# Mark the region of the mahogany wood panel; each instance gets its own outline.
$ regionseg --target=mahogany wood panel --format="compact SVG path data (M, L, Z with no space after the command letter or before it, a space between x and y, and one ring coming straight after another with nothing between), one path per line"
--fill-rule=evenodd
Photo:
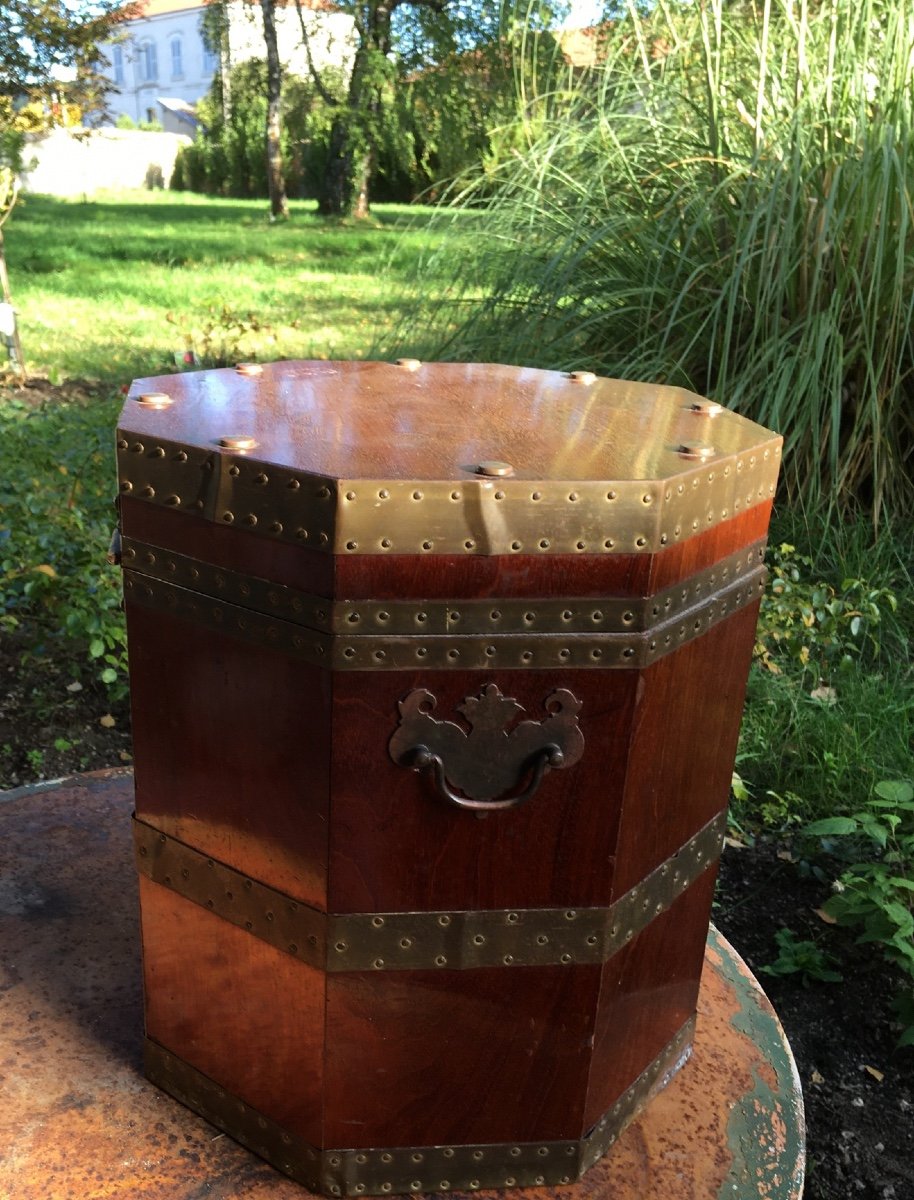
M339 672L333 682L332 816L329 851L330 867L329 908L339 912L607 905L613 889L614 854L637 675L636 671L531 671L391 673ZM435 718L462 721L455 707L490 681L525 707L525 718L540 721L546 714L542 703L557 687L569 687L583 704L578 718L586 742L583 757L574 767L548 772L537 794L521 807L480 817L444 802L430 777L393 763L386 748L399 720L397 701L416 687L428 688L438 700Z
M320 1144L324 1042L325 975L142 876L140 881L147 1035L221 1085L230 1093L313 1144Z
M258 647L198 626L166 612L149 610L127 601L137 815L168 834L305 903L324 908L326 899L330 705L330 675L272 649Z
M759 606L757 601L724 620L701 637L652 664L641 673L632 724L632 737L619 833L613 899L625 893L678 848L727 805Z
M771 504L761 503L737 517L653 555L497 556L342 555L336 558L305 547L271 541L267 537L123 496L120 502L124 535L214 564L310 592L343 599L443 599L501 597L627 596L647 595L700 570L766 534Z
M331 1147L358 1147L576 1138L580 1133L601 967L579 966L427 972L357 973L327 977L327 1054L325 1070L326 1136Z
M598 1009L596 1014L592 1058L582 1134L588 1131L647 1066L695 1011L717 869L716 862L663 914L657 917L644 931L603 966Z

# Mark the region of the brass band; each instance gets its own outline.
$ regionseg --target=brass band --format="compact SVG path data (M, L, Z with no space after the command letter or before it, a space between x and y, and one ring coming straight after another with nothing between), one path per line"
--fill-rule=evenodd
M330 600L126 537L121 540L123 565L143 575L324 633L334 633L347 636L384 635L552 634L633 633L648 632L707 599L719 587L728 587L764 563L766 539L760 539L670 587L649 596L590 598L585 597L442 600Z
M158 438L144 439L123 429L118 432L117 446L120 494L265 536L335 554L466 555L652 553L698 534L774 496L781 453L781 439L773 436L751 449L694 462L676 457L677 472L664 480L544 481L470 476L456 480L334 479L262 463L249 455L206 449Z
M232 1096L217 1083L148 1038L145 1044L145 1073L151 1081L307 1189L334 1197L461 1191L509 1187L557 1186L573 1183L605 1153L653 1095L688 1059L694 1034L694 1020L689 1019L655 1059L583 1138L555 1141L472 1145L320 1150Z
M169 613L207 629L218 631L266 649L276 649L330 670L387 671L494 669L642 668L697 637L738 610L761 598L768 575L764 567L755 567L725 589L643 633L531 633L488 635L374 635L324 633L128 570L123 574L126 599L147 608Z
M311 966L335 972L443 969L589 964L605 962L664 911L719 858L726 825L725 813L721 813L627 893L607 907L346 914L324 914L211 858L135 818L134 825L138 869L144 875Z

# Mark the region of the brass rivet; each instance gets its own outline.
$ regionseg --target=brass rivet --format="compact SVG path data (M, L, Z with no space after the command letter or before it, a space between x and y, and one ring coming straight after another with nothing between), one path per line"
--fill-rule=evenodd
M506 477L514 474L514 469L513 465L507 462L499 460L486 460L478 463L473 469L475 474L481 475L487 477Z
M446 957L444 955L440 955L435 958L436 965L441 966L446 965L447 961Z
M141 493L144 497L151 498L155 497L155 489L150 485L148 485L142 489Z
M120 491L127 493L133 490L133 486L132 482L126 480L121 482L120 487Z
M270 532L277 534L281 534L283 530L283 526L281 522L275 520L270 526Z
M243 376L260 376L263 372L263 367L260 363L243 362L235 365L235 372Z
M229 469L229 475L233 477L237 477L241 474L240 469L237 465L232 465Z
M144 447L143 443L139 442L135 442L130 449L134 453L141 453L144 451Z
M413 358L400 358L396 360L396 365L402 369L412 372L417 371L422 365L420 360Z
M494 498L499 501L505 499L505 492L500 490L494 493Z
M542 492L536 491L531 494L531 501L538 502L542 497Z
M390 494L389 490L383 488L379 490L378 495L379 499L385 500L389 498Z
M540 540L539 545L541 549L546 549L550 546L549 540L544 538Z
M380 544L383 549L387 549L391 547L391 540L388 538L383 538L380 543Z
M430 541L423 541L422 546L423 550L430 551L434 544Z
M684 442L677 446L677 452L680 456L688 458L706 459L712 457L715 453L715 448L707 443L694 441L696 442Z
M415 490L412 494L412 500L418 501L423 498L423 494L420 490Z
M258 517L254 514L248 514L245 519L245 524L252 527L256 526L258 522Z
M450 926L452 919L448 914L444 914L438 917L438 924L443 927Z
M154 392L150 393L144 393L137 397L138 403L153 409L163 409L169 407L174 401L172 397L162 392Z
M461 498L461 493L457 490L451 491L450 497L452 501L459 501Z
M154 458L164 458L166 453L163 447L157 446L151 451L150 456Z
M261 473L256 476L254 480L255 484L261 486L265 486L269 481L269 477L265 473Z
M686 407L692 413L714 417L722 411L722 406L718 403L712 401L702 400L696 400Z
M568 500L571 502L575 502L579 500L579 493L573 492L568 495Z
M121 438L122 439L118 439L116 444L118 449L123 450L128 449L129 444L126 440Z
M241 434L237 435L227 435L218 439L218 445L223 448L238 451L246 451L255 448L258 443L251 435Z
M380 916L377 916L372 919L372 923L373 927L378 928L382 927L384 924L384 918Z
M356 498L356 493L353 491L349 491L345 494L345 498L349 501L354 501Z
M357 549L357 542L353 541L348 541L346 545L347 550L353 551Z

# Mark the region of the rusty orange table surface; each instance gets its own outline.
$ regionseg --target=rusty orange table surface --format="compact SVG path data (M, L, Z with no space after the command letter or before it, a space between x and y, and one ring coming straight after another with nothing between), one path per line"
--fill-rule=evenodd
M142 1012L136 891L131 842L132 778L127 771L110 771L0 795L0 1200L296 1200L309 1194L144 1080L141 1064ZM694 1049L690 1060L627 1129L611 1152L576 1185L500 1193L545 1200L800 1200L805 1160L802 1099L793 1059L777 1018L759 986L731 946L712 928L707 947Z

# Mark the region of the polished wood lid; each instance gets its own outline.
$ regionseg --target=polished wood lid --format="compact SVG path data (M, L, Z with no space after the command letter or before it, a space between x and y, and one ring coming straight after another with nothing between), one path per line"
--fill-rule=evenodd
M448 553L501 554L652 552L771 499L777 477L781 439L746 419L680 388L489 364L425 364L408 359L399 363L283 362L138 380L129 391L118 434L121 492L337 553Z

